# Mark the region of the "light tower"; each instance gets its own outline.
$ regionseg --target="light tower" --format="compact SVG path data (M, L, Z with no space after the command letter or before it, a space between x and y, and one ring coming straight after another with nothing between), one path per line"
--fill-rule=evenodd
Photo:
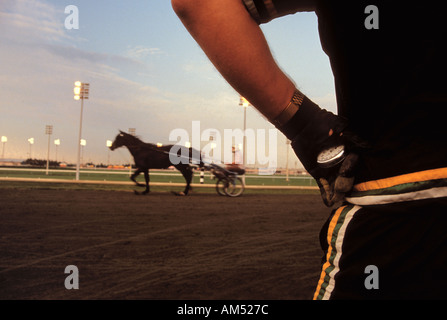
M46 125L45 132L48 136L48 141L47 156L46 171L46 175L50 174L49 173L49 163L50 145L50 138L53 130L53 126L51 125Z
M75 81L74 94L74 99L77 100L81 100L81 107L80 120L78 144L77 158L76 173L76 180L79 180L80 162L81 147L82 129L82 125L83 107L84 99L88 99L89 93L89 84L87 83L83 83L79 81Z

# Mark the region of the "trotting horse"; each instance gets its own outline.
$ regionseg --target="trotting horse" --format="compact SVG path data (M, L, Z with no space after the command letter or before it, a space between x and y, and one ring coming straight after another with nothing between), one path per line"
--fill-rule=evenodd
M184 191L176 194L179 195L187 195L191 188L190 186L193 176L193 169L189 161L181 161L177 164L172 164L170 157L170 151L173 145L169 145L160 147L154 144L143 142L138 138L130 134L121 131L116 137L110 148L112 151L120 147L125 146L133 156L136 168L135 172L131 175L130 179L138 186L146 187L145 191L139 193L135 191L136 194L146 194L150 192L149 181L149 169L165 169L173 165L178 170L181 172L186 181L186 187ZM136 181L136 177L141 173L144 173L145 180L145 184L142 184ZM191 159L193 148L188 148L187 152L189 160ZM181 149L186 147L178 147L179 154L181 153ZM203 166L203 162L199 161L198 165Z

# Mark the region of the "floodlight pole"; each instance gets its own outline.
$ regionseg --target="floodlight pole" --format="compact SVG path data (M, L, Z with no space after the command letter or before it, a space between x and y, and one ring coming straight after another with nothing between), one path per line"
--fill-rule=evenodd
M55 141L54 139L54 143L56 147L55 146L56 152L56 158L55 160L57 164L58 149L59 144L60 146L60 139L56 139Z
M246 166L246 114L247 108L251 105L248 101L248 100L241 96L240 95L240 100L239 105L243 107L244 109L244 115L243 134L243 163L244 169ZM245 173L242 177L243 182L245 183Z
M32 146L34 143L34 138L29 138L28 140L30 148L29 157L30 161L32 158Z
M50 145L50 138L52 133L53 127L52 125L46 125L45 135L46 133L48 136L48 141L47 156L46 171L46 175L50 174L49 173L49 163Z
M112 142L111 140L107 140L106 142L106 146L108 150L107 165L108 167L110 164L110 147L112 146Z
M81 100L80 124L79 129L78 147L77 154L76 176L76 180L79 180L80 166L81 143L82 131L83 106L84 99L88 99L89 91L89 84L87 83L83 83L79 81L75 81L74 95L75 93L74 99L77 100Z
M6 136L2 136L1 138L2 146L3 144L2 153L2 159L6 158L5 157L5 145L7 141L7 137Z
M78 145L77 156L76 175L76 180L79 180L80 170L80 162L81 146L82 128L83 109L83 103L84 99L81 99L81 103L80 122L78 138Z
M240 101L239 105L243 107L244 107L244 114L243 133L243 165L245 168L246 160L246 114L247 108L251 105L244 97L240 96Z

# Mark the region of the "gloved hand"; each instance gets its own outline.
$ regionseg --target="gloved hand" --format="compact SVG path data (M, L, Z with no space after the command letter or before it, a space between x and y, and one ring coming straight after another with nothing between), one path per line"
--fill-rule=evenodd
M352 189L355 178L355 170L359 161L359 155L368 145L349 130L347 120L319 107L308 99L305 96L300 108L293 118L284 126L277 128L281 131L291 140L291 144L294 151L307 171L314 177L318 184L323 201L327 207L331 207L336 203L343 200L346 193ZM344 146L344 153L339 163L332 166L326 167L321 165L316 161L320 152L336 146Z

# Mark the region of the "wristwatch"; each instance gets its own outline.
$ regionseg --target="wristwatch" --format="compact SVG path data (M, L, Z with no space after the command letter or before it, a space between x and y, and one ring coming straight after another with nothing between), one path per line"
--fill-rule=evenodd
M280 127L286 124L295 114L299 109L302 103L303 103L304 95L297 89L296 89L291 99L291 100L287 106L272 122L276 127Z
M344 145L339 145L324 150L320 152L317 158L317 162L320 167L325 168L330 168L335 166L342 162L345 158L345 150Z

